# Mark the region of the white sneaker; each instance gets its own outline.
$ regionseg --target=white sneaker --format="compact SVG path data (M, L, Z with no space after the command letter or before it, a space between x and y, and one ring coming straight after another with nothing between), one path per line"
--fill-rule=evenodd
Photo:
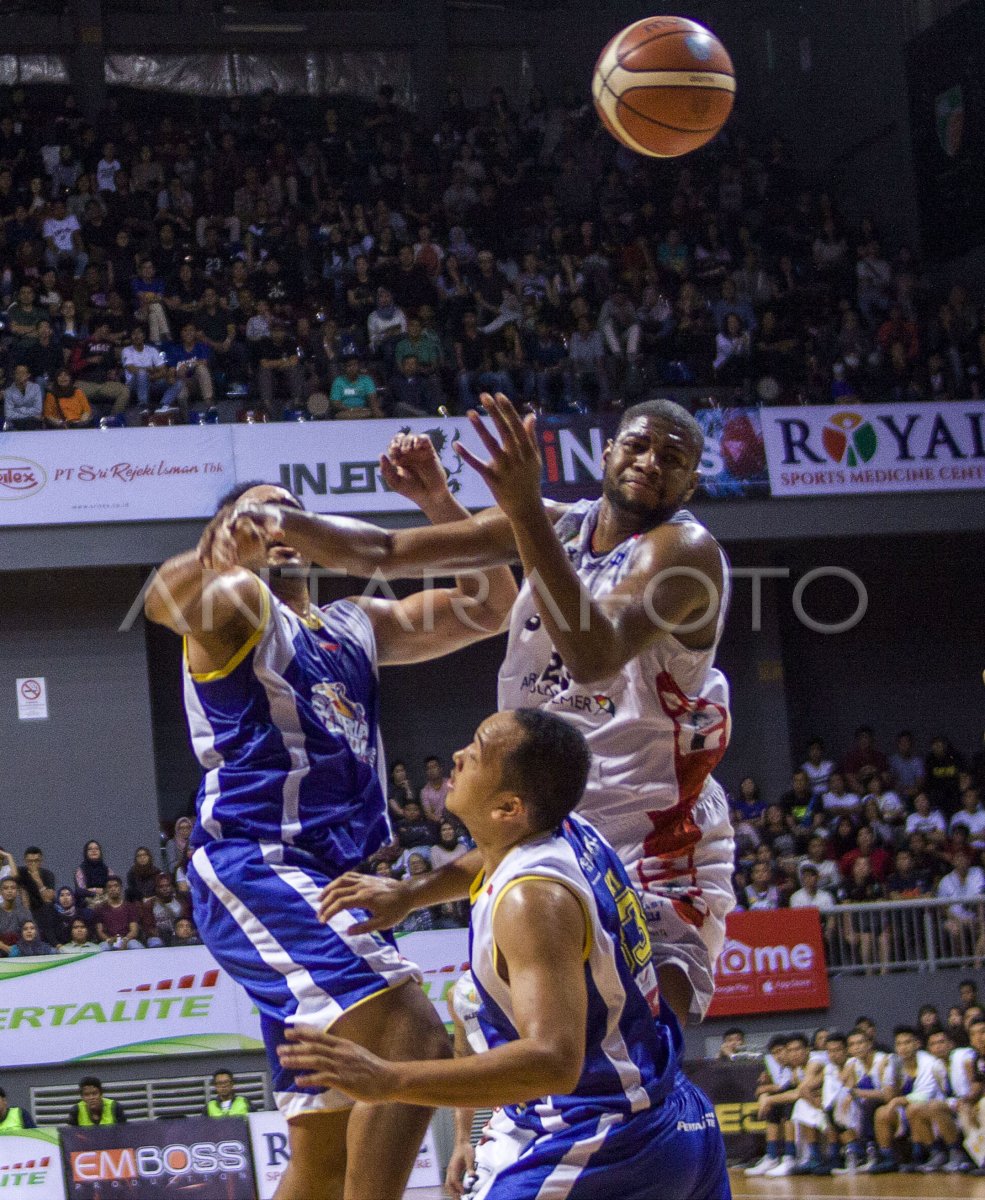
M784 1177L792 1174L796 1166L796 1159L791 1156L784 1156L776 1166L763 1172L766 1177Z
M758 1162L744 1171L745 1177L753 1177L763 1175L780 1165L781 1159L766 1154Z

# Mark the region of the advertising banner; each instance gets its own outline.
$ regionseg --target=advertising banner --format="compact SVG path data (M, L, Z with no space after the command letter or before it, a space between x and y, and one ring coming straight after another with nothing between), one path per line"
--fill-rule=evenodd
M9 1133L0 1133L0 1192L10 1200L66 1200L59 1133L52 1129L32 1129Z
M248 1118L256 1180L258 1200L272 1200L281 1177L290 1160L287 1123L278 1112L265 1111L251 1114ZM433 1134L429 1126L408 1184L408 1189L435 1187L440 1184L440 1168L435 1150Z
M701 409L695 415L705 434L699 495L714 498L740 496L768 495L769 489L759 410L754 408ZM600 496L603 470L602 455L607 441L615 435L621 413L606 413L593 416L540 418L538 433L544 466L544 495L561 503Z
M985 401L907 404L858 404L849 401L840 406L763 409L761 418L771 491L774 496L804 496L979 489L985 487Z
M103 1200L108 1196L130 1196L137 1200L177 1194L209 1200L257 1200L246 1120L225 1117L221 1121L199 1118L172 1121L141 1121L113 1127L66 1128L62 1134L68 1197L72 1200Z
M735 912L727 917L725 946L715 967L715 995L707 1016L713 1017L827 1008L830 1001L822 931L818 911L812 907L762 912Z
M199 1053L262 1049L259 1019L246 993L222 970L203 946L145 951L11 959L0 962L0 1064L7 1067L157 1055L171 1057ZM469 958L466 929L406 934L399 939L402 953L423 968L426 989L443 1021L448 1022L446 998Z
M212 513L218 500L235 482L228 427L206 426L135 430L121 429L0 433L0 525L48 525L192 518Z
M744 1162L761 1156L765 1147L765 1122L758 1119L758 1102L754 1093L762 1070L761 1060L736 1062L716 1060L697 1060L684 1063L685 1073L692 1082L703 1090L714 1106L717 1119L725 1141L727 1155L730 1162Z
M460 460L451 446L457 439L484 460L489 456L466 418L428 419L293 423L230 426L237 477L242 481L258 479L279 482L293 491L311 512L351 514L414 511L416 506L385 487L379 474L379 457L398 431L429 435L448 474L449 486L456 499L470 510L489 506L493 500L480 477Z

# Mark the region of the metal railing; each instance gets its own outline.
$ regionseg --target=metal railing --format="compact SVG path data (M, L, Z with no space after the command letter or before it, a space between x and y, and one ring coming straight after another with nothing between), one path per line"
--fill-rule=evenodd
M833 911L820 914L825 938L829 975L852 974L873 974L899 970L932 971L939 968L962 967L980 969L985 958L985 895L968 900L924 899L888 902L838 905Z

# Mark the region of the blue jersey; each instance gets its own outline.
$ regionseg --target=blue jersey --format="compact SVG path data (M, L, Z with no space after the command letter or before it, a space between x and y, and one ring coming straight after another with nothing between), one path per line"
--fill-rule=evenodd
M498 972L493 927L497 905L511 887L533 877L555 880L576 894L586 914L585 980L588 994L585 1058L581 1076L571 1095L545 1097L505 1109L515 1125L539 1135L611 1114L627 1117L658 1105L672 1091L683 1041L674 1016L660 1002L646 921L637 895L614 850L588 822L572 813L557 832L522 844L510 852L489 879L481 879L474 885L471 931L471 973L481 1001L478 1019L490 1048L518 1039L509 988Z
M366 613L347 600L313 611L310 626L262 586L263 624L221 671L192 675L185 656L185 702L194 751L205 772L198 796L198 820L191 839L195 848L224 838L287 846L312 855L331 876L353 867L377 850L390 836L382 777L384 766L378 727L378 683L374 632Z

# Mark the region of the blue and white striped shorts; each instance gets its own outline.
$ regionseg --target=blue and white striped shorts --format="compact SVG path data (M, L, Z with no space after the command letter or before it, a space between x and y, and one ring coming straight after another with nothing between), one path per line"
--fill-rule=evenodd
M243 987L258 1008L277 1106L288 1119L308 1111L350 1107L352 1102L337 1091L318 1092L297 1088L294 1073L282 1069L276 1055L286 1025L295 1021L328 1029L347 1011L387 989L422 977L418 967L401 956L391 935L349 933L349 929L365 915L361 910L340 913L325 926L316 917L320 892L331 879L310 855L287 846L232 839L212 842L195 851L188 873L195 919L203 941L222 968Z

